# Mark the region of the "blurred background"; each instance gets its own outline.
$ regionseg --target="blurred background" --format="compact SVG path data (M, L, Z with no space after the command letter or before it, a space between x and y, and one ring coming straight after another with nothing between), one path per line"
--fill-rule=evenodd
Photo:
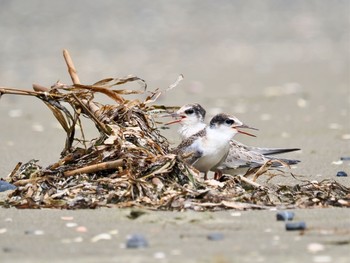
M1 46L0 51L0 86L31 90L32 83L37 83L49 87L57 81L71 83L62 55L62 49L69 49L82 83L90 84L107 77L121 77L132 74L146 80L150 91L158 88L165 89L182 73L185 78L179 85L155 103L169 105L181 105L191 102L198 102L208 110L208 118L219 112L231 113L250 125L260 129L257 138L236 137L241 141L251 145L277 147L302 147L302 152L284 156L303 160L295 172L315 179L330 178L335 179L336 171L343 170L350 174L350 162L340 162L340 157L350 156L350 1L258 1L232 0L214 1L203 0L185 1L151 1L121 0L85 1L1 0L0 19ZM64 144L65 135L45 105L37 99L4 95L0 100L0 177L4 177L11 172L17 162L37 158L44 167L58 159ZM175 135L177 127L165 132L175 146L179 139Z

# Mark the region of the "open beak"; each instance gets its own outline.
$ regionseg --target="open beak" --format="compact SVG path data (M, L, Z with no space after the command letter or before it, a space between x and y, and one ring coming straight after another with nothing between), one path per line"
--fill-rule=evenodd
M238 129L237 129L238 133L244 134L249 136L256 137L256 135L243 131L242 131ZM242 125L236 128L242 128L243 128L255 130L259 130L258 129L248 126L244 124Z
M178 114L179 113L173 113L166 116L169 117L176 118L176 120L165 123L164 125L168 125L181 122L186 116Z

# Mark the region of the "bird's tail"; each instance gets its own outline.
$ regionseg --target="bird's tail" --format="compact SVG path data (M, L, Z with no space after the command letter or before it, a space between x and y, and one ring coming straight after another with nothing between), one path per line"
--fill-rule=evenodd
M296 151L298 151L301 149L297 148L267 148L253 147L249 147L249 150L255 151L260 153L266 156L285 153Z

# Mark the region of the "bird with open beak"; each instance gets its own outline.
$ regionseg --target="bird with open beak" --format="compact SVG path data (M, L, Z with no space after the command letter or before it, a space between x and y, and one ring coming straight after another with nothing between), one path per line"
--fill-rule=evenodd
M214 116L210 122L210 124L203 129L188 138L183 140L180 144L174 151L175 154L185 156L189 156L186 160L186 162L194 166L199 171L204 173L204 178L206 181L208 171L213 170L215 171L218 166L226 159L230 149L230 142L235 135L239 133L255 137L256 136L240 129L250 129L257 130L244 124L237 118L223 113Z
M230 140L230 150L224 162L222 162L215 172L214 178L219 179L222 174L239 175L244 175L249 169L258 168L265 164L268 161L273 160L271 168L280 168L284 166L283 163L289 165L297 164L300 161L296 160L278 158L273 155L296 151L301 150L298 148L272 148L248 146L241 143L235 140ZM182 139L187 139L196 133L202 130L207 126L204 121L206 113L205 109L198 103L188 104L183 106L176 112L168 116L175 118L176 119L165 124L167 125L175 123L181 124L178 131Z

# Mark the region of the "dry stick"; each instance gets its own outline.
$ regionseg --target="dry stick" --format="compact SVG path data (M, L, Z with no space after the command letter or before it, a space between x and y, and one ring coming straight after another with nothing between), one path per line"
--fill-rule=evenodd
M25 90L16 89L12 88L0 87L0 93L3 94L21 95L36 96L43 94L40 92Z
M101 128L105 134L110 135L111 133L102 122L101 123L98 119L89 109L73 92L72 95L74 98L84 110L86 114L89 114L90 116L95 122Z
M249 180L249 179L244 177L244 176L239 175L237 176L241 179L240 180L256 188L263 188L261 189L265 188L261 185L253 181Z
M63 51L63 55L67 66L68 67L68 71L71 77L73 84L80 84L80 81L76 70L73 62L69 54L68 50L64 49ZM87 113L88 113L98 126L100 126L104 133L108 135L110 134L110 133L104 124L100 122L97 118L79 98L73 93L72 94L72 95L74 98L80 105L85 111Z
M63 51L63 55L68 68L69 76L70 74L73 84L80 84L80 81L75 68L72 60L69 54L68 50L64 49Z
M87 166L73 170L64 172L64 176L66 177L73 176L78 174L91 173L104 170L114 169L119 167L123 165L124 164L124 160L122 159L117 159L119 160L110 161Z
M33 184L40 182L38 181L43 181L47 178L45 177L34 177L36 178L22 179L21 179L13 183L14 185L18 187L20 186L24 186L30 183Z
M0 87L0 95L7 94L15 95L19 95L34 96L39 98L44 95L49 95L47 96L61 98L64 96L61 94L49 94L46 92L36 90L36 91L23 90L19 89L10 88L4 87ZM33 84L33 88L35 84Z
M33 84L32 87L33 85L33 90L37 92L49 92L50 90L50 89L41 85L37 84Z

